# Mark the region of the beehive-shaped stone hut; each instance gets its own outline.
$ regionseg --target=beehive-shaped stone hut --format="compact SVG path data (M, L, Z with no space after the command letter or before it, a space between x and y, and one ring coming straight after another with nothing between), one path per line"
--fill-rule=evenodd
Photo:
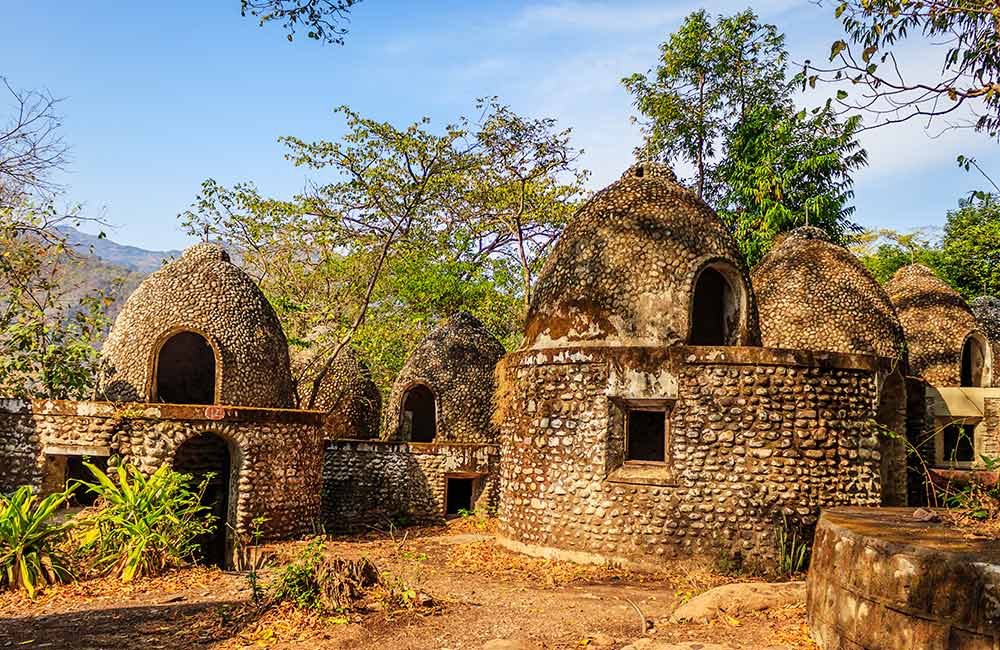
M500 543L530 554L580 561L618 561L654 565L665 558L697 554L775 557L774 530L786 520L805 527L814 524L820 508L838 504L877 505L881 499L878 441L869 426L877 399L877 359L863 355L761 349L753 291L737 246L717 216L661 166L641 163L588 202L570 222L541 273L527 319L525 345L504 358L499 370L497 399L501 449Z
M816 227L800 227L785 235L753 271L752 281L757 300L762 342L765 347L841 352L847 354L864 354L903 361L905 342L902 326L886 291L856 257L844 247L831 243L826 233Z
M397 377L387 403L383 436L392 439L416 442L448 442L493 443L496 437L491 421L495 383L494 373L496 365L505 352L502 344L471 314L459 311L429 333L411 354Z
M108 400L192 404L219 404L277 408L292 406L288 351L286 340L276 314L253 280L230 261L229 255L218 245L203 243L187 249L182 256L149 276L130 296L116 320L103 347L100 390Z
M833 243L821 228L799 227L782 237L754 270L752 278L759 313L762 341L764 347L870 355L884 360L879 373L877 422L897 435L880 435L884 505L904 505L906 501L906 457L904 444L907 422L906 347L903 329L889 295L851 251Z
M757 316L746 268L733 237L706 204L678 184L672 172L663 165L640 163L627 170L620 181L599 192L579 212L565 230L539 276L527 318L524 346L538 348L581 345L758 345Z
M914 264L899 269L885 288L895 306L904 329L908 347L910 368L912 373L934 386L951 386L982 387L991 385L992 357L988 341L975 316L964 299L926 266Z
M327 415L325 425L327 439L369 439L378 437L381 411L381 393L373 380L369 368L358 356L354 349L348 345L342 348L328 365L328 359L314 353L312 349L299 350L292 355L293 374L297 382L297 402L300 407L325 411ZM315 380L322 372L322 376L316 388ZM310 402L315 386L315 401Z
M992 352L992 366L994 373L992 380L992 386L1000 385L1000 379L995 374L999 374L996 369L1000 368L1000 298L993 296L982 296L972 301L970 306L989 342Z

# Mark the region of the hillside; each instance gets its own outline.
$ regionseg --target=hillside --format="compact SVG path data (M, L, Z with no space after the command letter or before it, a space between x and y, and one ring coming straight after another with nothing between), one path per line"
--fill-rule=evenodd
M177 250L155 251L148 250L133 246L119 244L109 239L85 233L68 226L59 228L74 249L82 255L94 257L107 265L120 267L128 271L148 274L158 269L164 261L179 256L182 252Z

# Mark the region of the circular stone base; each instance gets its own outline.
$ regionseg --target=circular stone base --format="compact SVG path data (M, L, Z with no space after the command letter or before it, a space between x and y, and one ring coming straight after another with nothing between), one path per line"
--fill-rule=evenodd
M909 650L918 648L930 650L994 650L1000 647L1000 540L972 539L946 524L915 521L912 508L836 508L823 513L817 528L807 586L808 619L813 636L823 650Z

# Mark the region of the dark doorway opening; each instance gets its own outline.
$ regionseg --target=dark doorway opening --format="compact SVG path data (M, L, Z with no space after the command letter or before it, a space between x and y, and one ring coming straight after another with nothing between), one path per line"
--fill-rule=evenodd
M632 461L662 463L666 461L666 413L662 411L632 409L628 411L626 427L626 461Z
M955 463L971 463L975 461L975 424L954 423L945 427L943 433L943 461L946 466Z
M446 515L458 515L464 512L470 512L473 510L472 501L474 482L475 479L469 478L447 478L446 491Z
M692 306L690 344L695 345L715 346L734 345L739 311L735 293L727 278L720 272L712 268L707 268L699 275L695 288Z
M108 468L108 457L67 456L66 477L67 486L77 481L82 481L96 484L97 480L93 475L84 465L85 461L106 473ZM97 501L97 495L89 490L81 486L74 493L71 500L75 506L90 507Z
M207 479L207 483L202 499L202 504L208 507L215 520L213 531L196 540L199 547L198 560L204 563L225 567L228 557L227 534L227 525L229 518L231 465L232 461L228 443L217 434L205 433L188 440L179 447L175 455L174 470L192 476L192 486L197 487Z
M983 387L986 364L986 351L981 341L974 336L970 336L964 343L962 355L960 383L960 387Z
M409 435L405 437L414 442L432 442L436 435L436 411L434 395L430 389L421 383L410 388L406 393L403 404L403 416L404 430L408 430Z
M156 391L153 401L165 403L182 404L213 404L215 400L216 366L214 351L205 338L195 332L183 331L169 338L160 349L157 360Z

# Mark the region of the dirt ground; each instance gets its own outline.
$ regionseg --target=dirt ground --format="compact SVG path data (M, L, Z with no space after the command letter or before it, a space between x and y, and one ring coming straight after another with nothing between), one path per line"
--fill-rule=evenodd
M431 604L424 608L359 612L326 619L285 606L261 612L251 604L251 590L246 576L197 566L127 585L108 580L82 582L51 588L34 603L15 593L0 594L0 648L114 649L265 648L393 648L478 649L493 639L524 640L526 648L620 648L644 636L660 641L716 643L736 649L783 648L815 648L807 634L802 605L772 610L738 620L728 617L709 624L669 624L666 619L678 604L712 587L734 581L693 565L671 564L658 574L637 573L605 567L589 567L524 557L507 551L494 544L489 521L471 519L452 522L449 526L335 539L328 544L329 552L348 558L369 557L389 579L431 596ZM288 560L301 551L304 541L267 547L277 560Z

